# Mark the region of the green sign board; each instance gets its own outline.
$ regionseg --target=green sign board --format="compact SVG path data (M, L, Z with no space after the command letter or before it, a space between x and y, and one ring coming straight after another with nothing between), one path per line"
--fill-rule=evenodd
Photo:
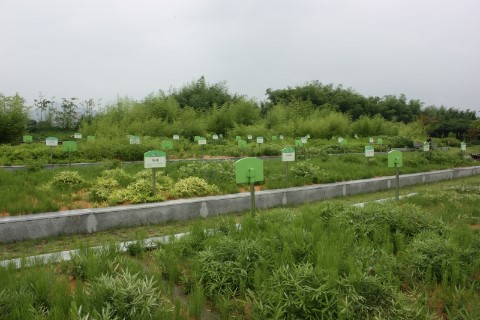
M377 140L377 144L378 144L382 145L383 143L383 139L382 138L378 138Z
M65 151L72 152L77 151L77 143L74 141L64 141L62 144L62 150Z
M302 147L303 145L302 141L300 140L302 139L296 139L295 142L295 147Z
M348 139L342 139L341 143L342 145L346 145L348 141L346 140Z
M241 136L236 135L238 136L235 137L236 142L237 141L241 140Z
M30 135L24 135L23 138L23 142L26 143L31 143L33 141L33 137Z
M194 136L194 141L198 142L202 137L197 135L198 136Z
M87 136L87 141L90 142L94 142L96 138L97 137L93 136L89 135L91 136Z
M162 149L164 150L173 149L173 141L169 140L163 140L162 143Z
M251 184L255 182L259 182L264 181L263 160L253 157L248 157L239 160L235 162L236 182L238 184L247 183Z
M388 167L402 167L403 162L402 159L402 153L398 150L393 150L388 153Z
M238 147L242 148L246 148L247 144L247 141L242 139L241 139L237 141Z
M272 141L274 141L278 139L277 136L272 136L271 140L272 138Z
M144 155L144 168L159 168L166 167L166 153L162 151L156 150L150 150L152 151L145 152Z

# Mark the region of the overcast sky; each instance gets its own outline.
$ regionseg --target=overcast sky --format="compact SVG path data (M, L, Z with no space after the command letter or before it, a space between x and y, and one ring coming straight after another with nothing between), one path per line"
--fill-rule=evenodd
M121 95L140 100L154 91L178 88L204 75L209 84L226 81L230 91L264 101L266 88L278 89L299 85L312 80L349 87L366 96L377 96L405 94L408 99L418 99L427 104L480 111L480 1L474 0L170 0L0 0L0 93L10 96L18 92L31 104L40 91L47 97L69 97L102 99L104 104Z

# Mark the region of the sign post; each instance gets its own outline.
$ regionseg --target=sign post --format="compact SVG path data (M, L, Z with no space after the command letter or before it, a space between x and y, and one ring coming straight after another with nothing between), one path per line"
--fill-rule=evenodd
M365 156L367 159L367 164L369 167L370 162L370 158L374 157L374 147L369 145L367 146L365 146Z
M396 196L397 202L399 199L399 168L402 167L403 162L402 159L402 153L397 150L393 150L388 153L388 167L394 167L396 170Z
M198 142L199 147L200 146L201 156L202 160L204 156L203 146L207 144L207 142L206 138L202 137L199 137Z
M462 141L461 146L462 160L464 157L464 156L466 149L466 144L467 143L463 142Z
M282 161L285 162L285 180L287 183L288 179L288 163L294 161L295 161L295 149L291 147L287 147L287 148L282 149Z
M166 153L162 151L154 150L145 153L144 154L144 168L148 169L149 168L153 169L152 170L152 175L153 185L152 189L154 196L156 193L156 168L162 168L166 167Z
M68 153L68 162L69 168L71 165L71 152L73 152L77 151L77 143L74 141L65 141L62 143L62 147L63 151L67 151Z
M256 210L255 205L255 190L254 186L255 182L259 182L264 181L263 160L253 157L248 157L239 160L235 162L236 180L237 184L247 183L250 185L251 203L251 208L253 214Z
M295 147L297 151L299 147L300 149L303 145L302 141L301 139L297 139L293 142L295 142ZM297 154L296 156L299 158L300 156Z
M55 137L47 137L46 140L46 146L49 146L50 148L50 159L54 158L53 157L53 147L59 146L58 145L58 139Z
M26 143L30 143L28 144L32 143L33 139L34 138L30 135L24 135L23 138L23 142Z
M241 149L242 153L242 155L247 145L247 141L242 139L241 139L237 141L237 144L240 149Z

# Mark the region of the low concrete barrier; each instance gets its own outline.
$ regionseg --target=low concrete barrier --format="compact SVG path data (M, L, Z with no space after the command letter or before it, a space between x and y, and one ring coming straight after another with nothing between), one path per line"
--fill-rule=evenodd
M166 201L165 202L91 209L86 209L0 218L0 243L5 243L22 240L44 238L53 236L89 233L108 230L114 228L166 223L172 221L214 216L235 212L250 210L250 193L240 193L227 195ZM389 176L376 178L282 189L260 191L256 193L256 207L264 209L288 205L293 205L339 197L390 189L395 187L395 176ZM400 187L470 176L480 174L480 166L401 175L400 180Z

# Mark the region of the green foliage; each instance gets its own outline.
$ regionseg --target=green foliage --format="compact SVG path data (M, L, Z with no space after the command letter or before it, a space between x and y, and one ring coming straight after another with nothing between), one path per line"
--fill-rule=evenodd
M28 109L25 105L25 100L17 94L14 96L10 97L0 94L0 143L15 143L21 140L23 134L24 134L28 119Z
M274 270L271 277L254 293L250 291L250 296L253 301L256 316L263 319L333 319L338 317L337 298L337 289L335 283L328 277L318 272L314 269L313 265L307 263L292 266L286 265Z
M96 306L90 311L98 316L108 310L109 318L128 319L152 319L158 309L164 310L173 311L173 306L170 301L160 295L153 278L143 277L138 273L133 274L127 269L122 269L117 265L114 269L112 274L103 274L94 280L88 290L87 294L89 304Z
M223 105L228 102L233 101L235 98L228 93L228 89L225 82L221 82L216 84L210 85L206 82L203 76L201 78L186 85L179 90L175 90L172 95L178 102L181 107L186 107L188 106L200 110L204 110L209 109L215 105Z
M222 181L235 182L235 166L234 161L228 160L222 161L203 161L191 162L183 166L179 167L176 173L180 179L191 177L194 176L211 182L216 181Z
M189 177L187 178L181 179L175 183L171 191L172 196L177 197L192 197L201 196L212 195L220 193L219 189L214 185L210 185L203 179L196 177Z
M79 172L75 171L60 171L54 175L49 183L49 186L56 188L63 189L76 188L80 188L85 182L85 180L80 176Z

